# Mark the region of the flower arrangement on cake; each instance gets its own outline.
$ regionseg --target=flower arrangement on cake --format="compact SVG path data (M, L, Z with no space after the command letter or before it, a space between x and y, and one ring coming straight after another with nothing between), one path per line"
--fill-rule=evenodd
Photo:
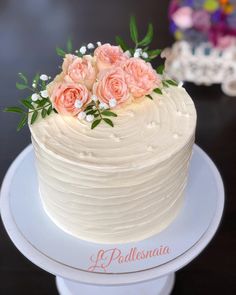
M96 47L92 42L77 49L73 49L72 41L68 39L66 51L60 48L56 49L57 54L64 59L61 67L62 71L51 81L51 77L45 74L36 74L31 84L25 74L19 73L20 83L16 83L16 87L20 90L28 89L31 93L27 98L20 101L21 106L11 107L6 108L5 111L19 113L22 117L16 130L20 130L28 121L32 124L40 117L45 118L54 112L64 116L71 116L91 123L91 128L93 129L103 122L113 127L114 123L111 119L117 117L115 110L123 105L134 103L147 98L152 99L152 92L162 94L162 89L171 85L177 85L175 81L168 79L163 73L165 66L161 65L155 70L149 62L158 57L162 53L160 49L151 50L150 47L153 37L153 25L149 24L145 37L140 40L135 18L133 15L130 20L130 32L131 38L134 44L134 48L130 48L121 37L117 36L116 41L117 45L96 43Z
M170 24L170 29L177 40L185 40L194 45L204 42L211 42L212 45L221 48L226 48L232 45L235 45L236 37L236 18L235 1L225 0L172 0L169 10Z

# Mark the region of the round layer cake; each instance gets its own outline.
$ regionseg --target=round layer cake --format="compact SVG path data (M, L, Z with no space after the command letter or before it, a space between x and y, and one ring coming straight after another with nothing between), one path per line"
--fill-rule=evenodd
M196 113L194 105L190 97L183 87L169 87L164 90L163 95L153 94L153 100L146 97L137 103L133 103L116 110L118 117L113 120L114 128L102 123L91 131L91 125L85 121L80 121L76 118L54 114L31 125L32 141L36 156L40 195L45 209L50 218L63 230L79 238L99 243L123 243L145 239L163 230L175 219L183 204L184 194L195 135L196 119Z

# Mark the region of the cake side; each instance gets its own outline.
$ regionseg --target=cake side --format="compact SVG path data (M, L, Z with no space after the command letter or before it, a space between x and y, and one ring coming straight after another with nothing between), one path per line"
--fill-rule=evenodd
M79 123L75 118L61 117L56 114L38 122L30 126L37 162L40 193L46 211L56 224L66 231L79 238L96 242L107 243L121 243L141 240L159 232L169 225L179 212L183 201L183 195L187 179L189 161L191 156L194 140L196 121L196 113L192 100L182 87L170 87L161 95L155 94L153 101L147 99L117 110L118 116L115 120L115 127L112 129L105 125L99 125L92 133L87 122Z

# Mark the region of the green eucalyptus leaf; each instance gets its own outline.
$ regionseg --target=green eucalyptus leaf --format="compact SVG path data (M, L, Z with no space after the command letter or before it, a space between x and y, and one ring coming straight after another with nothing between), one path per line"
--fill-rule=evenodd
M31 120L30 124L31 122L31 126L36 120L38 116L38 112L39 111L35 110L32 115Z
M130 18L130 32L131 38L136 45L138 44L138 32L136 22L136 20L135 16L132 15Z
M70 53L72 52L73 48L72 42L71 38L68 38L67 43L67 52Z
M152 96L150 95L146 95L149 99L153 100Z
M138 45L141 46L145 46L149 45L152 41L153 37L153 25L150 23L149 22L148 29L146 35L143 39L143 40L140 41Z
M47 110L43 108L41 111L41 114L42 118L45 118L47 114Z
M160 88L157 88L153 90L155 93L162 95L163 94Z
M100 119L93 121L93 122L91 126L91 129L93 129L98 126L101 122L101 119Z
M116 40L117 45L119 45L122 49L123 51L127 51L129 48L125 42L120 36L116 36L115 40Z
M88 110L90 111L86 112L86 115L93 115L98 111L96 110Z
M66 52L62 49L58 47L57 46L56 51L57 55L63 57L64 58L66 54Z
M27 120L28 116L26 115L24 115L18 124L17 129L17 131L19 131L24 127L27 122Z
M47 115L50 115L53 109L52 105L51 104L47 110Z
M20 73L18 73L18 76L23 80L25 84L28 84L28 80L26 76L24 74Z
M88 105L85 110L85 112L89 110L93 109L93 105Z
M156 70L157 73L161 75L163 74L165 67L163 64L161 65L159 65Z
M114 127L114 126L113 122L109 119L107 118L103 118L103 119L106 123L112 127Z
M24 100L21 100L21 102L26 108L34 110L35 109L31 103L26 99L22 99Z
M162 81L163 86L167 87L168 89L169 85L166 81Z
M116 116L118 115L113 112L106 110L105 109L102 113L102 115L107 116L114 117L118 117Z
M28 89L27 88L28 86L24 84L18 83L16 83L16 88L20 90Z
M161 49L157 49L155 50L151 50L147 51L148 55L150 59L153 59L157 57L161 54L162 50Z
M4 109L4 112L8 112L19 113L24 113L24 110L19 107L8 107Z
M172 80L166 80L165 82L169 84L170 85L174 86L178 86L178 83L176 81Z

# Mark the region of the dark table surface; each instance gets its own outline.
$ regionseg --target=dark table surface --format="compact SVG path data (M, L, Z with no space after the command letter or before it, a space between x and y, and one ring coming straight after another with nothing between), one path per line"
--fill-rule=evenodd
M87 43L91 41L113 42L115 35L121 34L128 39L128 23L130 14L134 12L140 25L140 30L144 33L148 20L154 23L156 35L154 45L163 48L173 42L168 30L168 24L167 13L168 1L164 0L159 1L155 0L138 1L132 0L102 0L98 1L86 0L39 0L0 0L0 107L14 105L22 94L15 89L15 82L18 72L23 72L30 76L37 72L47 73L52 76L57 73L60 60L55 53L55 47L65 45L68 36L72 37L78 46L83 42ZM198 122L196 136L196 143L208 153L219 169L224 181L226 193L226 204L222 223L216 235L210 244L195 260L178 272L173 294L189 295L218 294L236 294L236 254L235 218L236 214L236 176L235 172L236 164L236 97L231 98L224 95L221 91L220 86L206 87L198 87L191 84L185 84L195 103L198 114ZM2 224L0 224L0 294L5 295L23 294L50 295L57 294L53 276L42 270L30 262L18 251L10 240ZM0 182L14 158L30 143L30 135L27 127L18 134L15 130L18 120L18 116L0 112Z

